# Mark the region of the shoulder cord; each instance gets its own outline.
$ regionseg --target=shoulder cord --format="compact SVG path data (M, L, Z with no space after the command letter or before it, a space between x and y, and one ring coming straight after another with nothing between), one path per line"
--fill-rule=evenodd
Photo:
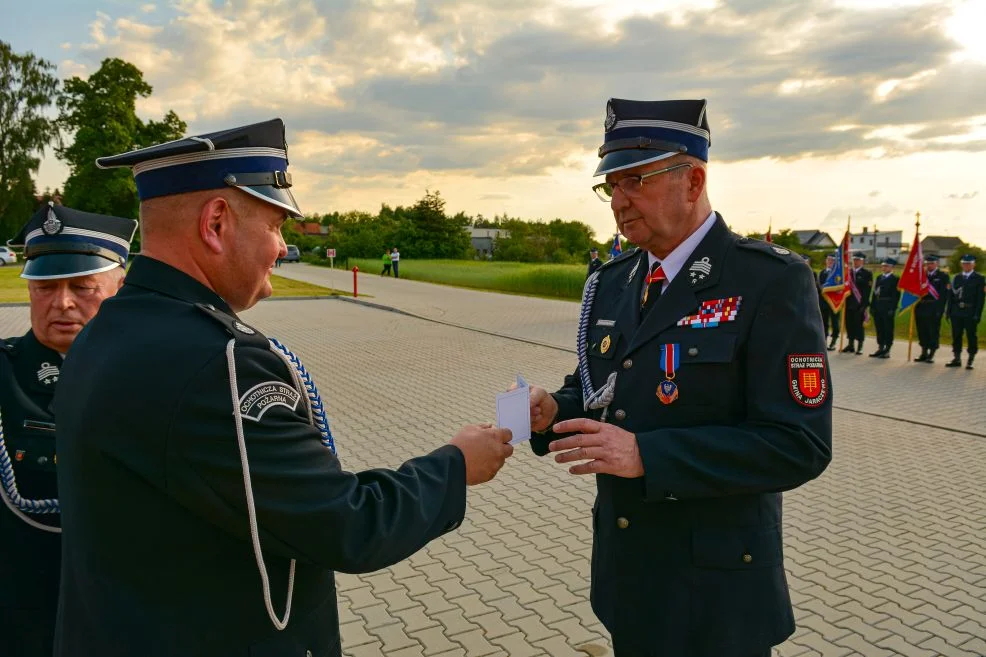
M252 545L261 579L265 605L270 619L277 630L283 630L287 627L292 605L296 560L292 558L290 562L284 617L279 619L273 607L268 573L264 560L260 540L243 426L242 414L240 410L234 350L236 339L231 339L227 344L226 353L230 382L230 389L246 499ZM335 447L317 388L307 371L296 356L280 343L270 339L272 352L276 354L287 364L296 388L304 390L309 419L312 425L321 433L323 445L335 455Z
M35 528L52 533L61 533L61 528L40 523L27 516L26 513L43 514L55 514L60 512L59 501L55 499L30 500L21 497L17 487L13 467L5 444L2 420L2 412L0 412L0 484L0 495L8 508L18 517L26 523Z
M598 285L599 270L589 277L584 288L577 337L577 350L580 378L582 387L584 403L584 410L597 409L602 409L601 421L605 422L608 412L608 408L614 397L617 375L616 371L611 372L605 384L598 390L593 390L587 355L587 337L592 306Z

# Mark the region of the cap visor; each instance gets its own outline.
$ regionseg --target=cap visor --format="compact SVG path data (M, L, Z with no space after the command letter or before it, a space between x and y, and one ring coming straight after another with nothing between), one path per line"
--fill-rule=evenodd
M650 150L628 149L611 152L604 155L593 175L599 176L669 158L679 153Z
M52 254L35 257L27 261L19 277L32 280L61 279L100 273L119 267L120 265L100 256L84 254Z
M298 218L304 217L300 210L290 190L286 188L280 188L269 185L259 185L257 186L237 186L237 188L259 199L279 207L288 212L291 217Z

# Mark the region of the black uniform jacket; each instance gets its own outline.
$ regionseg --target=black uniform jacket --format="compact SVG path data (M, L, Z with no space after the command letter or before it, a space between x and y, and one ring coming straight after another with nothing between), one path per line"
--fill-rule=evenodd
M935 269L935 271L927 275L929 287L934 287L938 294L937 300L932 294L926 294L922 296L916 307L917 314L923 316L938 315L940 317L943 313L949 298L950 282L947 274L940 269Z
M850 276L854 274L856 287L860 293L861 299L857 301L854 294L850 293L847 297L845 302L847 310L862 310L867 308L871 298L873 282L873 273L862 267L857 273L850 269Z
M973 271L967 279L962 272L958 274L953 278L951 293L948 303L948 317L974 318L977 322L981 320L986 296L986 278L980 273Z
M18 491L22 498L34 500L58 498L55 465L55 426L50 407L62 363L62 355L39 343L30 330L25 336L0 341L0 420L7 452L13 469ZM50 655L58 594L61 542L60 535L33 527L16 515L4 504L0 503L0 602L0 655L7 649L21 655ZM27 518L44 525L59 526L59 514L25 513Z
M899 281L899 277L892 273L886 276L881 273L875 277L871 299L871 306L874 312L881 311L888 312L892 315L898 306L900 298L900 292L898 288Z
M634 480L598 474L596 503L593 510L592 607L617 642L633 649L632 654L719 657L754 654L786 639L795 629L783 565L781 493L819 476L831 459L831 386L813 273L801 258L784 249L733 234L720 217L640 325L638 313L647 254L633 251L603 267L589 322L588 356L594 388L600 386L612 372L617 372L616 389L606 420L636 434L646 475ZM697 313L701 302L743 297L735 320L704 329L677 325L680 319ZM675 376L680 398L666 405L655 394L664 376L659 363L662 344L680 345L680 362ZM559 406L558 419L600 416L600 411L584 412L581 384L576 373L554 394ZM531 447L543 454L555 434L535 436Z
M153 259L137 257L119 294L107 301L72 346L53 406L59 419L59 485L63 499L64 558L55 655L64 657L201 656L267 657L340 655L340 645L333 570L357 573L380 569L406 558L431 540L459 526L465 510L465 466L461 451L446 445L393 471L345 472L310 424L306 402L290 392L294 378L282 360L269 350L267 339L238 320L219 296L184 273ZM261 542L276 613L283 617L290 559L298 559L288 628L277 631L266 613L258 567L252 550L226 354L228 340L235 339L235 370ZM195 306L211 303L216 313Z

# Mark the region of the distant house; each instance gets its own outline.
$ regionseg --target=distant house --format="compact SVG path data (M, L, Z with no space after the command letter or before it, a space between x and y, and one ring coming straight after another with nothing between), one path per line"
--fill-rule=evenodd
M901 260L903 231L881 231L875 230L871 232L864 226L861 233L852 234L850 238L850 249L854 252L862 252L868 262L878 262L887 257Z
M815 229L817 230L796 230L792 232L797 238L801 246L814 249L831 248L835 248L836 244L828 233Z
M935 254L946 260L954 254L964 243L960 238L948 236L929 236L922 238L921 244L923 253L928 254Z
M299 222L298 228L300 228L302 233L307 236L323 236L328 234L329 230L329 226L324 226L317 222Z
M483 259L487 259L492 256L495 246L495 241L500 238L509 238L510 232L504 229L466 227L470 234L471 244L477 258Z

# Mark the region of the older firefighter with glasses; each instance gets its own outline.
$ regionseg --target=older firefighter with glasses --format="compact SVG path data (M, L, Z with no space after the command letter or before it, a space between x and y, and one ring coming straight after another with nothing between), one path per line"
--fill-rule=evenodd
M577 368L553 394L534 386L531 395L532 446L537 455L550 453L575 476L596 475L597 495L593 510L592 608L613 637L615 657L763 657L795 631L782 554L781 494L819 476L831 459L831 383L813 273L802 258L781 247L736 235L713 209L707 191L710 136L705 100L639 101L613 99L608 101L598 175L606 178L592 189L611 207L618 230L638 247L606 263L585 282L577 342Z
M56 478L56 420L50 408L60 376L64 357L85 325L95 316L102 302L121 288L129 249L136 226L135 220L82 212L54 204L44 204L9 244L23 249L26 261L21 277L27 280L31 328L22 336L0 340L0 497L0 562L5 567L0 582L0 654L19 657L50 656L52 652L61 567L60 505Z

